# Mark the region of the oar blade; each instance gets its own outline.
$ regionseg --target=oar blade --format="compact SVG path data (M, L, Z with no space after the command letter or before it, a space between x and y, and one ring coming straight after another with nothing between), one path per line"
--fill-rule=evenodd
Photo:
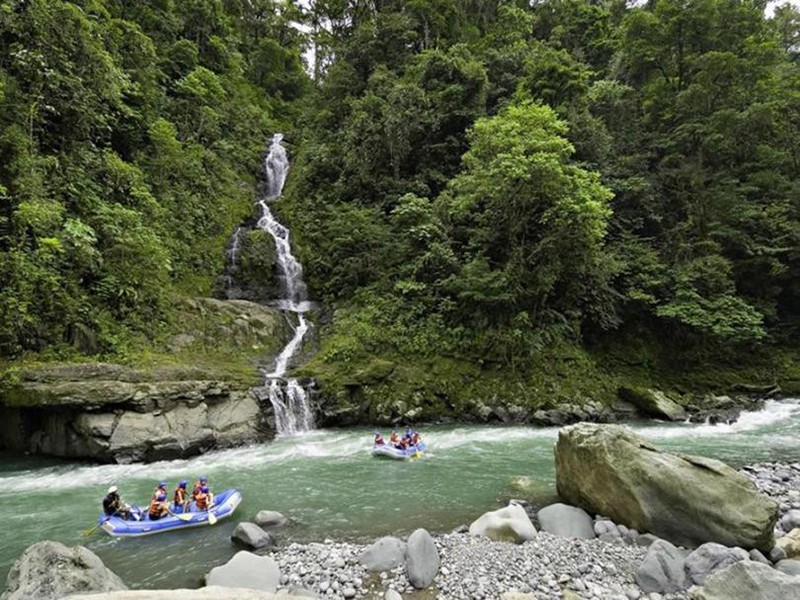
M212 513L209 512L208 524L213 525L217 522L217 517Z

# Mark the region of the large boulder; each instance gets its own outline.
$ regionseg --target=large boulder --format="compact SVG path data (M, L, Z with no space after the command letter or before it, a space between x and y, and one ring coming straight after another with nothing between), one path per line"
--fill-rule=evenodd
M593 539L595 535L593 519L582 509L560 503L556 503L545 507L538 511L537 516L541 531L547 532L557 536L587 539Z
M698 600L800 600L800 586L796 577L782 573L763 564L751 561L742 561L734 564L725 569L714 574L708 578L704 586L691 588L691 599Z
M434 541L430 534L424 529L420 528L413 532L409 537L407 542L406 571L410 583L417 589L423 589L429 586L438 572L440 564L440 557Z
M12 567L7 578L5 591L0 596L1 600L26 600L34 598L38 600L58 599L72 593L83 592L101 592L128 589L122 580L105 566L98 556L83 546L68 547L58 542L50 541L43 541L28 547Z
M269 556L259 556L244 550L239 552L224 565L214 568L206 575L205 580L207 586L214 586L248 588L256 589L271 592L275 592L280 581L280 573L278 564Z
M494 541L508 541L519 543L534 539L537 535L536 529L522 506L515 504L510 504L509 506L493 511L484 514L470 525L469 530L470 535L483 535Z
M662 391L640 388L621 387L618 391L620 398L636 406L639 411L645 415L657 418L672 420L684 420L686 417L686 413L683 407L669 398Z
M725 546L768 551L773 545L773 529L778 517L778 506L772 499L760 494L751 480L719 461L700 457L673 454L661 451L625 426L582 423L560 429L555 451L557 491L564 502L584 508L590 513L607 515L615 522L640 531L647 531L680 545L695 547L707 542L716 542Z

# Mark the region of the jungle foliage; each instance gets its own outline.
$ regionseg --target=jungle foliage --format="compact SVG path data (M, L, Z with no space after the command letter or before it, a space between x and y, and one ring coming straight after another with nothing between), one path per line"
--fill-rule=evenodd
M89 352L117 349L131 332L148 335L166 316L171 292L206 293L222 267L225 239L251 212L253 175L268 132L284 131L292 156L292 170L278 212L290 227L313 297L331 312L319 360L329 365L347 365L372 356L455 357L522 371L543 351L564 344L600 348L616 337L653 339L666 348L690 348L698 357L796 341L800 306L800 13L788 4L767 18L764 0L652 0L635 6L620 0L315 0L308 9L280 0L206 0L142 2L123 0L3 0L0 11L0 185L0 349L6 356L69 342Z
M335 319L321 360L341 364L372 354L463 357L514 369L560 341L597 348L616 338L644 337L667 348L689 350L694 357L731 356L797 339L800 310L800 71L797 9L787 5L766 16L764 2L756 0L654 0L635 6L620 0L475 1L439 0L361 2L314 2L317 89L311 100L291 190L290 223L299 236L312 290L328 305L349 307Z
M147 340L167 318L172 292L207 293L213 276L222 270L226 242L234 226L250 215L255 167L269 132L294 119L292 106L309 85L301 63L302 39L291 23L296 13L289 4L269 0L235 1L202 0L145 2L116 0L3 0L0 8L0 198L0 354L10 355L62 346L93 353L119 350L132 339Z

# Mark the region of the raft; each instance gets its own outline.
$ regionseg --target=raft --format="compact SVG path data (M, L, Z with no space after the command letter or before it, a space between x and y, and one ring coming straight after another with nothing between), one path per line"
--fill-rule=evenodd
M390 444L377 445L373 445L372 452L373 456L386 457L399 460L403 460L417 457L423 454L427 447L425 443L421 441L416 445L412 445L405 449L399 449L394 447Z
M137 511L144 517L140 520L131 519L127 520L119 516L109 517L103 514L98 518L98 525L108 534L115 537L136 537L196 527L209 526L209 514L213 515L218 521L230 517L242 501L241 493L232 487L214 496L214 505L207 511L197 511L193 502L186 513L178 513L178 516L168 515L156 520L150 520L147 511ZM188 519L184 516L189 515L192 517ZM172 504L170 509L174 510Z

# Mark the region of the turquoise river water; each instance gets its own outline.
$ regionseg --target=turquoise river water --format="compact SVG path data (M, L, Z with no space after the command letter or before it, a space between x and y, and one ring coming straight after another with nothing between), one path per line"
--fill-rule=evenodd
M370 457L371 429L320 430L277 440L269 444L211 453L193 459L133 465L97 465L0 454L0 518L3 542L0 546L0 583L4 582L11 565L27 546L45 539L88 546L132 588L199 587L203 575L214 566L224 563L237 551L228 538L237 521L251 520L259 509L278 510L294 522L280 533L280 542L334 539L365 541L386 534L404 535L421 526L434 533L447 531L505 503L510 498L524 498L539 506L555 500L553 448L558 429L523 426L446 426L420 430L430 449L422 458L405 462ZM171 489L180 478L192 480L207 474L213 489L238 488L245 498L234 517L212 527L167 533L144 538L114 539L99 531L87 539L80 532L95 524L106 487L117 483L124 501L144 505L158 480L169 480ZM763 461L800 461L800 399L769 403L763 411L746 413L733 425L634 423L629 424L660 448L717 458L735 466Z

